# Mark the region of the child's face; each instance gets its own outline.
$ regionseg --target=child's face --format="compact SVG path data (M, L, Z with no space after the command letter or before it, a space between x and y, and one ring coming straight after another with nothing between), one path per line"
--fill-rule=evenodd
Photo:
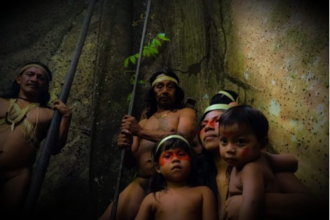
M221 157L225 159L228 164L235 167L242 167L247 163L257 159L260 155L261 149L263 147L252 130L247 126L235 124L231 126L225 126L227 127L220 126L220 140L219 147Z
M187 152L181 149L170 149L168 150L163 152L160 157L158 161L159 165L156 170L157 170L157 172L162 174L167 181L172 182L183 182L187 180L189 176L190 172L190 162L191 158Z
M205 117L201 123L200 135L200 139L204 148L208 151L217 151L219 146L219 138L218 134L219 120L220 117L223 112L220 110L215 110L208 113L207 113Z

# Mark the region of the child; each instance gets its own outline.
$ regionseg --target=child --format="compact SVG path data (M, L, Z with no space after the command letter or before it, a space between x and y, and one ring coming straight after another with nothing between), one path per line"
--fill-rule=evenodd
M186 139L179 135L170 135L160 141L158 145L152 150L154 164L157 172L151 177L150 188L151 193L146 196L142 202L135 220L142 220L153 219L158 220L162 219L199 220L215 220L218 218L216 208L216 200L211 190L205 186L198 186L197 167L194 152Z
M220 151L220 155L232 168L230 176L229 189L229 196L242 195L242 205L238 217L245 220L252 219L259 219L264 217L262 212L265 199L265 193L279 193L280 189L276 181L275 177L267 159L262 153L265 149L268 143L268 121L264 115L258 110L246 105L240 105L232 107L221 115L219 123Z

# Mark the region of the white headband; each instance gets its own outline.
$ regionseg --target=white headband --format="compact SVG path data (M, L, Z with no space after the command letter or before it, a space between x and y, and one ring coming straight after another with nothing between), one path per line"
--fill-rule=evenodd
M167 76L163 74L159 76L153 81L152 86L152 87L157 83L161 81L167 80L172 81L177 84L178 84L177 80L172 77Z
M155 153L157 153L157 152L162 144L166 141L173 138L177 138L182 140L188 144L190 146L189 142L183 137L180 135L170 135L168 136L164 138L163 138L157 146Z
M218 110L226 110L230 108L229 104L214 104L209 106L205 109L204 113L209 112L207 111ZM218 94L222 94L229 98L230 99L234 102L237 102L238 102L238 96L236 100L236 101L235 100L232 95L225 91L219 91Z

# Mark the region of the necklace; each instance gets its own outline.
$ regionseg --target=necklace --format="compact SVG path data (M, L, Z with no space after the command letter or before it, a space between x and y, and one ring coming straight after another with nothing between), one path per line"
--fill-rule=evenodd
M167 116L167 114L171 112L171 110L169 110L169 111L162 115L158 116L154 114L153 116L158 119L163 118Z
M32 100L21 97L18 96L17 99L21 99L29 102L35 102L33 101Z
M6 112L5 122L9 125L11 126L11 130L14 131L15 127L22 123L26 117L27 112L28 112L32 109L39 106L39 103L31 103L26 107L23 109L20 108L16 103L16 99L11 99L10 101L10 105L8 109L8 112Z

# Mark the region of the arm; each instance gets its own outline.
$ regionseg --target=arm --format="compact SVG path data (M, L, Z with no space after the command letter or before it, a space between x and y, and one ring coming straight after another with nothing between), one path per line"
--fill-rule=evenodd
M203 187L203 220L216 220L218 219L218 215L215 196L214 195L212 191L207 187Z
M321 212L328 210L328 207L320 205L321 204L319 200L293 173L288 172L286 173L280 173L276 174L276 178L278 182L283 193L267 193L265 196L265 209L266 217L272 219L284 220L299 219L318 219L314 217L322 216ZM242 203L242 196L233 196L227 200L226 205L226 211L227 219L236 219L238 218L237 214L239 210Z
M327 209L322 209L321 201L298 179L293 173L288 172L286 173L280 173L276 174L276 178L280 186L281 190L284 194L266 194L266 214L273 219L310 219L316 219L319 214L323 211L328 210L328 207L323 207Z
M170 131L163 131L149 130L144 128L144 127L137 123L136 119L133 117L128 115L124 116L125 120L123 124L122 122L122 127L128 130L135 136L137 136L143 139L146 139L153 142L157 142L169 135L177 133L182 134L188 140L192 142L193 138L194 138L195 130L197 126L196 124L197 118L195 110L194 110L190 108L184 108L186 109L182 109L179 118L179 122L176 130Z
M263 173L261 169L257 163L252 162L247 164L243 167L241 173L241 179L243 191L242 194L242 204L239 213L238 219L246 220L251 219L251 220L258 219L260 216L262 205L264 201L265 187Z
M266 153L263 154L269 162L272 168L274 173L281 172L291 172L293 173L297 171L298 167L298 161L293 155L289 154L271 154L266 152Z
M152 206L153 208L153 203L154 197L153 199L154 194L152 193L149 194L149 195L145 197L140 206L137 214L135 218L135 220L144 220L153 219L152 212L153 214Z
M54 109L58 110L62 117L61 120L58 135L56 142L57 144L53 147L52 152L53 155L59 154L61 150L65 145L67 141L68 134L72 116L72 112L71 111L62 101L58 99L53 102L54 106Z

